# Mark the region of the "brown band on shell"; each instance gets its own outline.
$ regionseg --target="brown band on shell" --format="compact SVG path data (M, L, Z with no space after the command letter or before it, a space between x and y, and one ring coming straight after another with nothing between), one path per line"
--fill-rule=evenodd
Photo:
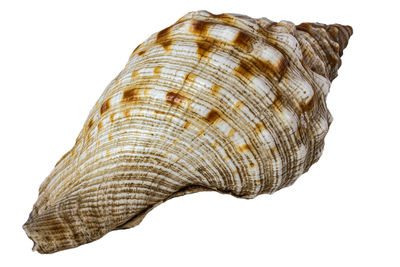
M251 35L243 31L239 31L234 40L233 41L233 45L239 47L245 51L249 52L250 51L251 51L253 39Z
M139 70L135 70L133 71L132 72L131 77L132 81L139 73Z
M135 88L132 88L128 89L123 92L122 102L132 102L137 100L138 98L138 89L134 87Z
M204 57L208 57L208 56L212 49L213 45L213 43L206 40L201 40L196 42L198 48L197 49L197 55L198 55L200 59Z
M255 124L255 128L254 128L257 134L260 134L264 129L265 131L265 127L264 124L260 123L256 123L258 124Z
M308 112L312 111L313 108L315 103L315 97L314 95L305 103L303 103L299 106L301 106L303 112Z
M278 76L279 77L278 80L280 82L286 71L289 65L288 61L287 60L283 55L279 60L278 63L274 69L275 69Z
M92 117L89 121L87 126L89 130L93 125L94 123L93 120L93 119Z
M278 89L275 93L276 96L271 106L274 109L278 111L282 111L282 105L283 97L279 90Z
M250 146L248 144L244 144L242 145L237 147L237 150L242 153L246 151L250 151Z
M160 44L166 51L169 51L170 46L172 45L172 41L169 37L172 25L160 31L157 35L156 39L156 43Z
M249 58L240 60L239 65L235 68L235 72L244 77L250 79L255 76L256 72L260 72L271 80L273 79L280 82L284 75L289 65L285 57L282 55L276 64L272 64L271 62L261 59L255 58Z
M141 44L137 46L132 53L132 54L136 53L141 46Z
M91 138L91 134L92 133L88 132L86 138L87 142L90 142Z
M250 79L254 76L253 71L254 66L253 66L246 60L241 59L237 67L235 68L235 72L240 75L248 79Z
M105 113L110 107L109 99L108 99L104 101L100 109L100 113L101 115Z
M130 57L130 59L133 57L141 46L141 44L137 46L131 54Z
M189 83L193 83L196 78L196 75L193 73L191 72L187 74L186 75L184 79L183 84Z
M214 96L218 96L219 93L221 89L221 86L220 86L216 84L214 84L211 88L211 94Z
M241 109L245 106L243 102L241 101L237 101L234 105L234 107L233 107L235 111L240 112L240 108Z
M183 126L184 129L190 128L189 127L191 123L190 122L186 120Z
M215 123L219 118L220 120L220 116L217 110L213 109L206 115L205 119L212 124Z
M257 59L253 61L255 66L257 66L267 77L271 77L275 78L279 83L281 81L289 65L288 61L286 60L285 56L282 55L277 62L277 63L274 64L270 62L265 60L261 60Z
M167 92L166 97L166 102L170 104L179 106L183 104L184 101L186 101L186 97L185 97L181 94L175 92L169 91L171 92Z
M160 77L159 76L161 72L161 69L164 67L161 66L157 66L156 68L155 66L153 73L154 71L154 76L156 77Z
M208 22L203 21L199 20L195 20L191 23L190 28L190 32L195 33L193 34L201 35L203 36L207 34L210 23Z
M227 135L228 138L232 138L236 132L236 130L232 128L233 129L230 129Z

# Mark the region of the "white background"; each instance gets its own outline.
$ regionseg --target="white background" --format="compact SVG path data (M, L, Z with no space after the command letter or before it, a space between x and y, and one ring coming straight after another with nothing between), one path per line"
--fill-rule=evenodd
M400 266L400 238L399 109L400 104L399 69L399 21L398 8L388 1L373 1L378 4L358 1L220 1L214 0L188 1L0 1L0 116L1 196L0 261L12 266L186 266ZM322 158L292 186L271 195L263 195L251 200L243 200L213 192L193 194L168 201L150 212L139 226L128 230L112 232L95 242L73 249L49 255L42 255L31 251L32 243L21 229L37 197L39 186L61 156L71 148L90 110L105 87L122 69L133 49L150 35L170 25L187 12L204 8L213 13L234 12L256 17L266 17L272 20L290 20L297 24L306 21L347 24L353 26L354 34L344 52L338 78L333 82L328 100L328 106L334 118Z

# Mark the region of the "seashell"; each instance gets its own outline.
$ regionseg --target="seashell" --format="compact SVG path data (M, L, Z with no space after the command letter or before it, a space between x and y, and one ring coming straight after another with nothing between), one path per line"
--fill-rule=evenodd
M297 26L289 21L273 22L265 18L256 19L236 14L215 15L205 11L190 12L171 26L151 36L134 50L125 68L108 86L91 111L72 149L62 157L40 187L38 199L23 229L34 242L33 249L41 253L50 253L78 246L98 239L113 230L130 228L138 224L151 209L171 198L205 190L212 190L242 198L250 199L262 194L270 194L293 183L320 158L324 144L324 138L332 121L332 117L326 106L326 98L332 81L337 75L343 51L352 33L350 26L303 23Z

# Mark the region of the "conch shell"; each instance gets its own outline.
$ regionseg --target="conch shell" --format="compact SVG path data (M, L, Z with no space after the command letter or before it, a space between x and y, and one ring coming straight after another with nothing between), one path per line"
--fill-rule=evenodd
M124 69L108 86L90 113L72 149L63 156L40 187L38 199L23 229L34 242L34 249L41 253L50 253L78 246L98 239L113 230L130 228L138 224L151 209L170 198L204 190L211 190L249 199L265 193L270 194L293 183L319 159L332 118L326 106L326 98L331 84L341 63L340 57L353 30L350 26L303 23L297 26L288 21L273 22L265 18L256 19L236 14L215 15L205 11L190 12L171 26L153 35L135 49Z

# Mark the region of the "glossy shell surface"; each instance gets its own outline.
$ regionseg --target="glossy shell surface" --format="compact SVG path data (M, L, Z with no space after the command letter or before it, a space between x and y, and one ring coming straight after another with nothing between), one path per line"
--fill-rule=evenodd
M273 192L290 185L319 159L332 117L326 106L326 98L332 81L337 75L343 51L352 32L351 27L335 24L303 23L297 26L289 21L273 22L265 18L256 19L236 14L215 15L205 11L189 12L171 26L151 36L135 49L124 69L107 87L91 111L74 147L62 157L40 187L38 199L24 227L27 234L34 242L34 249L41 253L50 253L91 242L116 229L130 228L138 224L152 208L173 197L204 190L212 190L244 198L253 198L261 194Z

